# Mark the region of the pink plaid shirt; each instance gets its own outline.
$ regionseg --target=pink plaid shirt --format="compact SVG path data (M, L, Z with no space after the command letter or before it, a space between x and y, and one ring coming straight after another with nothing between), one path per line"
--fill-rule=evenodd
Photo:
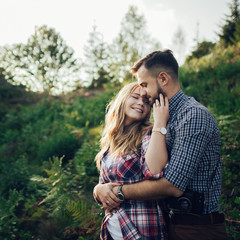
M148 201L126 200L121 204L118 212L118 216L124 240L142 239L166 239L166 225L160 208L157 201ZM116 157L109 167L107 167L106 162L109 153L105 153L101 161L100 177L99 181L100 183L117 182L121 184L130 184L142 181L147 179L150 180L158 179L163 176L163 172L153 175L148 168L145 161L145 156L151 135L150 130L144 137L142 141L141 151L141 155L138 153L128 154L130 155ZM108 240L106 239L111 239L110 235L107 230L107 220L111 217L111 213L106 212L101 229L101 239Z

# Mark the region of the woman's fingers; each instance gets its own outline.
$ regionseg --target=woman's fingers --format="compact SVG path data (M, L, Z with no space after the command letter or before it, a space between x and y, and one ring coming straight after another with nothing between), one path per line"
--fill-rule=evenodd
M104 184L101 184L100 189L98 189L98 195L99 199L102 203L102 205L105 209L108 208L108 209L113 208L118 208L121 202L119 200L115 194L114 195L113 189L120 185L119 183L108 183Z
M159 99L156 99L153 105L153 107L161 107L162 105L162 107L166 105L165 98L164 100L163 94L160 93L159 95Z
M165 96L165 106L168 107L169 107L169 104L167 96Z
M159 101L157 100L160 104L160 106L164 106L168 108L169 106L169 104L167 96L164 97L162 93L160 93L159 96Z
M107 209L115 209L119 208L120 204L120 202L115 202L113 199L109 198L109 199L102 203L104 208Z
M116 206L119 206L120 202L118 198L112 193L110 193L108 197L106 199L106 204L109 206L114 206L112 205Z
M156 106L160 106L161 105L158 99L156 99L155 102Z
M157 128L161 127L166 125L169 118L169 105L168 98L166 97L164 97L164 95L160 93L159 95L159 99L157 99L154 101L153 108L153 112L154 126Z
M159 96L160 101L160 105L163 106L165 105L164 101L163 94L160 93Z

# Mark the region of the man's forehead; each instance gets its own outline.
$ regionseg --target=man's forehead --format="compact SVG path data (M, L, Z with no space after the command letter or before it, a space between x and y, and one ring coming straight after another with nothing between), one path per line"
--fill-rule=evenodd
M137 82L138 80L139 85L146 84L150 81L149 80L146 76L139 75L135 76L137 77Z
M137 71L136 75L135 75L138 81L140 80L139 73Z
M138 76L137 75L137 80L140 87L143 83L146 83L146 79L142 78Z
M135 76L138 78L136 79L140 79L139 80L143 78L144 74L144 73L141 69L141 67L136 74Z

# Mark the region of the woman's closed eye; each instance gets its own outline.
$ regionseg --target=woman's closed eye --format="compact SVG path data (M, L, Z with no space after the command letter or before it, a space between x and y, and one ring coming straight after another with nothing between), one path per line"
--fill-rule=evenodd
M139 97L135 95L132 95L133 98L138 99Z
M143 101L144 103L148 105L150 104L150 101L146 98L144 96ZM138 99L141 97L137 95L133 95L130 97L133 97L134 99Z

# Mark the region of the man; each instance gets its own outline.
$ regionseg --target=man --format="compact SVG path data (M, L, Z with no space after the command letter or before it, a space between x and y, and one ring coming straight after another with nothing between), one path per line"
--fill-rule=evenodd
M168 123L167 129L159 129L160 134L166 134L166 139L169 156L169 165L163 178L156 181L145 181L130 185L125 185L118 187L113 185L105 186L98 185L94 192L95 196L103 202L103 206L110 209L117 206L120 202L117 200L131 199L142 200L161 199L184 196L183 208L191 206L197 210L188 212L179 211L179 202L175 198L175 205L169 213L168 221L169 227L169 239L202 239L226 239L226 234L223 215L218 213L219 209L218 202L221 192L221 170L222 164L220 156L220 135L218 126L216 121L209 110L192 98L185 95L180 88L178 76L178 64L170 49L163 51L156 51L139 60L131 69L133 74L136 75L139 83L142 88L141 94L147 96L152 104L160 93L168 97L170 116ZM170 201L165 200L166 204L170 208ZM187 196L182 194L187 191L191 194ZM204 201L200 199L204 196Z

